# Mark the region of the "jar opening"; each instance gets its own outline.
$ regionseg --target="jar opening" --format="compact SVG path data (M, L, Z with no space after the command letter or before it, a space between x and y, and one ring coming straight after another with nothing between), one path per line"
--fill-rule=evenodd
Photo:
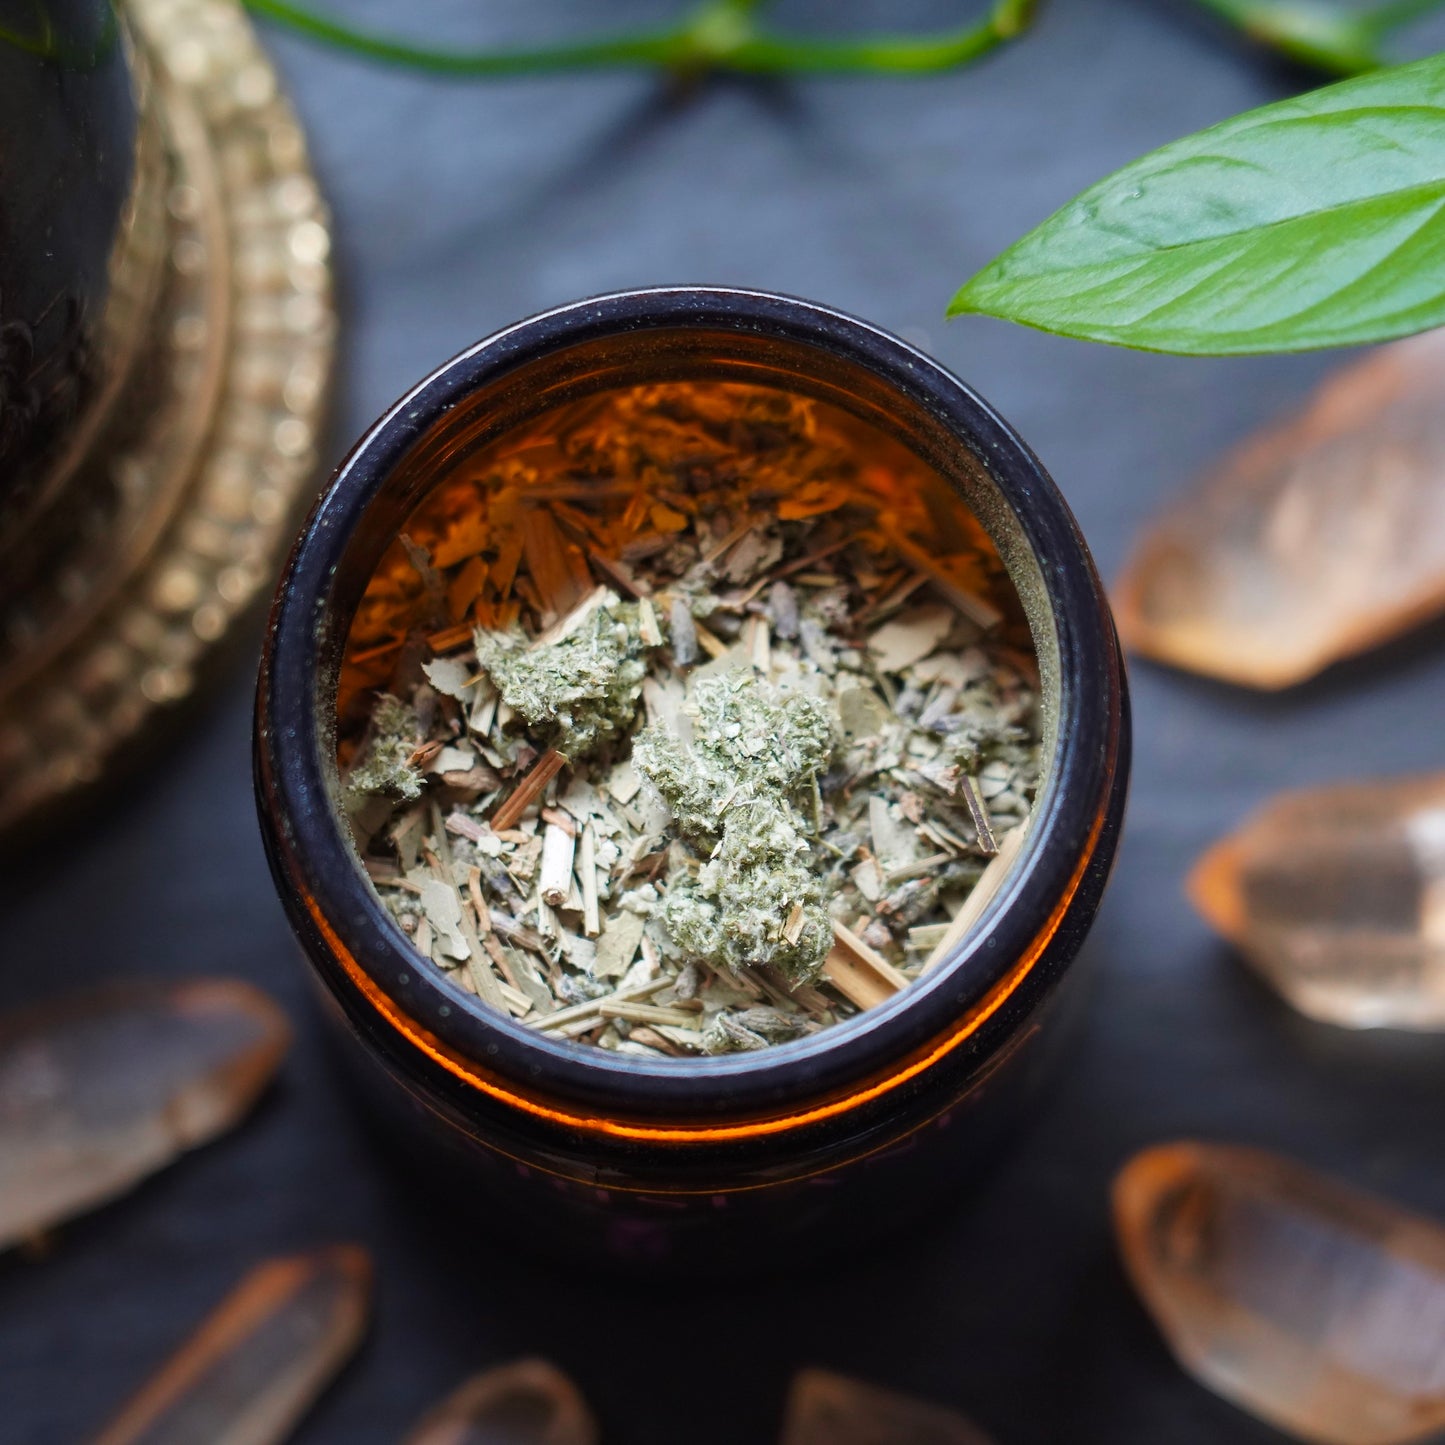
M378 563L350 625L337 689L338 753L347 821L374 888L419 955L468 997L551 1036L659 1061L755 1051L836 1026L901 992L943 960L1014 858L1037 787L1041 746L1037 670L1025 613L990 538L947 481L894 438L833 403L754 381L706 379L637 383L557 405L478 448L453 451Z
M1118 663L1096 581L1071 519L1029 452L962 384L893 338L807 304L729 292L643 292L574 306L503 333L440 370L380 422L340 471L295 555L291 578L278 602L269 690L264 686L262 768L275 745L275 700L290 662L298 663L314 704L297 739L306 757L307 807L293 810L288 823L297 873L310 873L312 913L324 910L369 980L458 1054L540 1087L602 1105L619 1098L650 1108L737 1107L741 1093L756 1093L758 1107L815 1094L927 1050L961 1018L991 1018L990 991L1005 982L1022 1002L1030 989L1010 973L1037 955L1059 925L1099 838L1111 802L1118 746ZM453 504L504 462L534 469L538 500L547 486L572 485L525 455L562 419L614 404L619 397L675 398L687 390L796 409L890 473L892 486L874 486L874 516L885 511L909 512L902 536L917 552L904 558L894 549L890 565L920 574L919 600L947 610L960 583L942 560L961 556L963 538L987 576L978 597L1003 617L978 632L1006 639L1015 653L1031 650L1038 665L1040 782L1029 837L982 914L981 926L951 941L946 957L916 983L834 1028L825 1028L756 1053L678 1059L580 1050L482 1004L437 965L464 962L482 938L471 870L482 871L475 848L463 848L461 863L438 856L439 876L422 845L428 840L387 838L388 861L418 899L428 882L445 883L456 897L449 948L429 949L427 961L376 897L353 852L346 857L349 881L336 872L337 853L346 854L345 776L362 757L369 714L359 701L397 678L397 653L452 628L463 653L474 645L467 635L480 619L495 631L522 620L533 632L565 616L571 548L588 569L588 497L552 495L550 501L582 514L552 528L562 540L555 606L550 598L521 599L530 616L505 612L509 598L479 575L515 566L537 588L530 563L503 558L498 538L489 534L471 551L459 544L446 551L451 529L466 520ZM409 767L439 761L447 805L492 779L459 775L505 771L483 749L497 747L494 710L482 737L472 732L473 704L449 695L424 665L447 660L446 648L423 647L415 659L436 706L449 715L448 738L425 737L411 751L442 743L431 757L405 760ZM517 778L508 773L474 819L477 833L524 832L543 852L550 828L571 834L572 869L556 875L564 886L553 912L578 913L576 852L600 819L561 807L533 830L490 827ZM607 525L635 525L639 544L652 545L680 516L690 537L708 538L664 487L627 523L627 496ZM382 579L397 594L430 595L437 610L429 631L409 625L382 637L372 579ZM928 887L930 870L969 853L963 828L946 828L934 852L898 860L883 884L912 864ZM490 936L504 955L536 960L545 975L547 954L519 927L542 931L513 911ZM745 600L733 620L710 627L711 612L692 619L729 653L758 636ZM491 849L486 836L469 838L464 822L447 829L455 809L419 812L415 828ZM584 579L636 610L639 600L604 567ZM499 965L514 1012L541 1004ZM711 862L698 837L689 859L642 857L701 870ZM979 641L941 634L937 647L955 659ZM310 606L305 639L288 627L288 611ZM658 591L636 547L627 572ZM324 836L326 875L300 834ZM456 688L476 685L485 668L449 677ZM879 572L889 596L913 580ZM409 910L430 925L434 945L445 920ZM859 675L892 706L878 679L865 667ZM539 803L552 809L562 795L539 790ZM663 1012L691 1001L672 990ZM913 825L897 795L895 823ZM632 613L620 625L641 632L645 622ZM557 744L542 734L524 744L539 749ZM1092 698L1084 689L1087 677L1104 680ZM629 1026L653 1021L610 1011ZM502 839L507 851L532 847L518 839ZM571 590L582 590L584 575L570 576Z

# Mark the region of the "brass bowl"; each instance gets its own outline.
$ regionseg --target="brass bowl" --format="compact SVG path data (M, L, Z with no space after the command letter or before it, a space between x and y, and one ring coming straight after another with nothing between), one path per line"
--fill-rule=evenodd
M0 499L0 829L98 776L108 759L139 734L156 710L191 693L201 661L268 582L315 468L335 335L327 222L298 124L240 6L231 0L127 0L118 16L101 0L49 0L0 25L0 135L24 140L0 151Z

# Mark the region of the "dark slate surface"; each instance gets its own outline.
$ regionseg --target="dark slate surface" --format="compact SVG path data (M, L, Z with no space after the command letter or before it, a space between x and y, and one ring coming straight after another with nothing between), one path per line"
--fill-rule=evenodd
M840 1262L828 1275L781 1280L762 1240L753 1278L666 1294L528 1266L487 1227L486 1200L457 1197L445 1218L426 1218L371 1151L333 1078L255 835L248 766L250 659L232 671L167 759L58 841L40 839L0 876L0 1004L119 974L212 971L254 978L287 1003L300 1034L279 1086L242 1130L64 1233L47 1258L0 1260L0 1438L35 1445L74 1441L92 1431L247 1267L266 1255L336 1238L365 1242L380 1263L376 1325L364 1355L298 1434L303 1445L394 1441L423 1407L473 1368L535 1350L561 1361L594 1401L613 1445L744 1445L771 1440L789 1372L816 1362L965 1407L1005 1445L1137 1441L1230 1445L1277 1438L1190 1382L1173 1364L1121 1278L1107 1230L1106 1184L1129 1151L1162 1137L1196 1134L1269 1144L1445 1216L1439 1149L1445 1042L1344 1034L1290 1016L1231 960L1184 905L1179 884L1191 857L1277 786L1438 766L1445 675L1438 633L1283 698L1257 698L1149 668L1134 669L1138 743L1132 815L1112 892L1089 946L1098 984L1071 1074L1035 1130L982 1190L929 1237ZM1227 442L1306 392L1325 359L1186 362L1088 348L985 322L941 323L945 300L970 269L1088 182L1147 147L1285 92L1298 80L1208 34L1186 10L1150 3L1067 0L1022 44L984 68L936 80L716 86L676 104L639 77L455 86L369 70L290 41L276 41L335 209L346 332L335 450L431 365L500 324L577 295L634 284L696 280L753 284L810 295L888 325L928 347L998 404L1040 452L1076 509L1107 575L1152 507ZM347 7L414 32L478 34L469 4ZM560 1L505 9L494 23L517 35L624 13ZM966 6L880 4L878 15L948 23Z

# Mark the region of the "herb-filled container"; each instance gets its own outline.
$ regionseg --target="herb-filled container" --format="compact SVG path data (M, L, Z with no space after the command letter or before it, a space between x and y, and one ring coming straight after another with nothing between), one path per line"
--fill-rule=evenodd
M1128 766L1127 701L1114 629L1096 573L1067 508L1030 451L982 400L928 357L867 324L799 300L740 290L667 288L614 295L553 310L497 334L442 366L385 414L342 464L293 551L271 617L258 694L257 785L263 833L279 891L342 1036L367 1110L479 1215L519 1221L516 1237L622 1261L726 1263L734 1254L797 1260L870 1232L896 1234L912 1212L975 1178L1035 1093L1072 994L1070 966L1096 910L1117 842Z

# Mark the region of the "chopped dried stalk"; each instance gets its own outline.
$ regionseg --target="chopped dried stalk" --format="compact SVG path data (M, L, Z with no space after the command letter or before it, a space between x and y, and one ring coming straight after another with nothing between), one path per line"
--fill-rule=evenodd
M538 885L541 900L553 907L562 906L571 889L571 879L575 848L575 833L571 833L554 823L548 822L545 829Z
M498 833L513 827L536 801L565 765L565 759L554 749L543 754L531 771L522 779L503 805L498 808L491 821L493 831Z
M644 647L658 647L663 645L664 639L651 601L643 597L638 604L639 633Z
M800 941L804 928L806 916L802 902L795 902L782 931L784 938L790 946L796 946Z
M632 1002L613 1002L603 1001L598 1008L599 1016L606 1018L620 1018L639 1023L655 1025L664 1024L679 1027L696 1027L696 1016L686 1011Z
M569 838L576 840L579 831L576 822L569 813L560 808L544 807L541 811L541 821L545 824L552 825L563 830Z
M885 959L839 922L834 923L835 941L823 965L824 978L860 1008L874 1007L908 985L909 980Z
M484 945L472 929L464 911L464 930L469 942L469 953L466 963L467 974L477 995L494 1007L502 1007L506 995L505 987L497 981L488 964L488 955Z
M556 1012L536 1022L536 1026L547 1031L556 1030L580 1020L599 1015L603 1002L615 1004L640 1001L666 988L669 981L664 978L632 988L620 989L599 999L590 1000Z
M578 852L577 869L581 884L583 903L583 927L587 938L596 938L601 930L596 855L596 837L593 824L589 822L582 831Z
M995 628L1002 619L1002 614L994 605L965 587L933 556L908 538L895 533L891 539L895 548L909 563L928 576L933 586L961 613L983 629Z
M980 845L987 854L994 855L1000 850L995 839L985 803L980 795L977 782L966 773L959 777L959 790L965 801L975 826Z
M1020 826L1011 831L1004 839L997 852L979 878L967 900L948 926L923 965L921 972L926 972L943 961L977 921L1011 869L1024 840L1026 829Z
M693 630L697 644L714 660L719 660L727 657L731 650L729 645L705 627L694 621Z

